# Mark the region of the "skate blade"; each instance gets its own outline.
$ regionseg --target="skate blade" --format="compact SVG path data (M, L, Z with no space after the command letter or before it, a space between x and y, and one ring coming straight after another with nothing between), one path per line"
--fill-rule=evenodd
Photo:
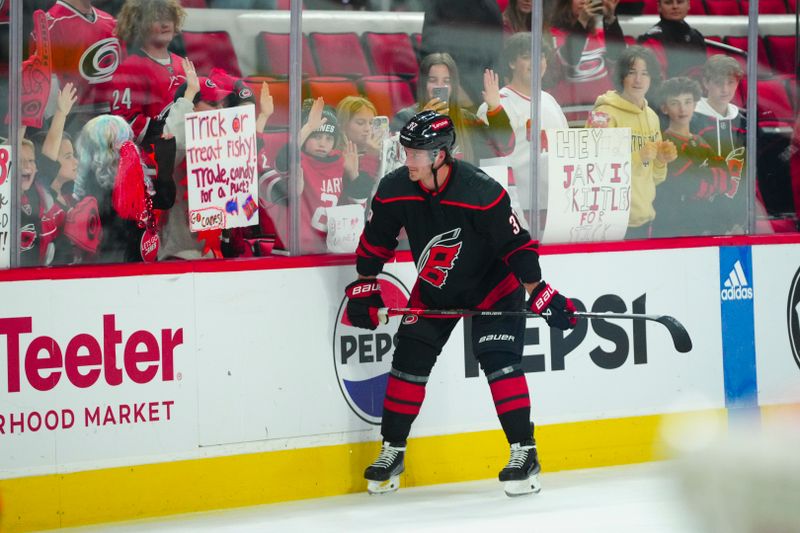
M370 495L385 494L397 491L400 487L399 476L392 476L389 480L383 481L378 481L368 480L368 485L367 489Z
M533 494L541 492L541 484L537 475L534 475L525 480L516 480L504 482L504 489L507 496L512 497L522 496L528 494Z

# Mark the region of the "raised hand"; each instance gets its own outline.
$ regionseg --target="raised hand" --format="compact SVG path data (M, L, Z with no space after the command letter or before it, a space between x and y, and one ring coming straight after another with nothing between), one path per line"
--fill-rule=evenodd
M357 147L354 143L348 140L343 151L344 167L344 174L348 179L353 180L357 178L359 171L359 163Z
M317 97L314 101L310 110L306 124L306 125L311 132L315 131L323 125L327 123L327 118L323 118L322 113L325 105L323 97Z
M268 120L274 112L274 105L273 98L270 93L268 83L262 82L260 93L259 101L260 107L260 114L265 115Z
M186 84L187 82L186 90L183 97L192 102L200 90L199 78L198 77L193 63L187 58L182 58L182 64L186 77Z
M63 113L65 116L69 114L74 105L77 100L77 92L72 82L69 82L59 91L57 101L57 111Z
M492 69L485 69L483 77L483 83L484 89L482 92L483 100L487 105L489 110L493 110L500 107L499 81L499 77Z
M612 23L616 17L616 9L618 4L620 0L603 0L602 4L603 8L603 14L605 22L608 24Z

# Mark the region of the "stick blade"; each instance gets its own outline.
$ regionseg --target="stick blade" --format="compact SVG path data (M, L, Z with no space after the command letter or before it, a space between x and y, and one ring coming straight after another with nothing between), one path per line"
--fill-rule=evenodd
M686 353L692 350L692 342L688 333L682 324L678 320L671 316L667 315L661 315L655 320L665 326L671 335L675 349L681 353Z

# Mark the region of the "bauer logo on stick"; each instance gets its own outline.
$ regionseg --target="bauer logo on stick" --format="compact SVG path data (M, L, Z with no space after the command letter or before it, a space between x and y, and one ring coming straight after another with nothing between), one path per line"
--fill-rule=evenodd
M356 416L370 424L378 426L381 422L383 403L391 366L391 356L395 342L394 336L400 323L400 317L393 318L386 324L379 325L374 331L357 328L350 324L345 314L347 299L343 298L337 315L334 333L333 355L336 378L345 401ZM383 272L377 279L385 304L394 307L402 307L408 304L409 291L398 279ZM359 291L369 291L373 289L373 285L368 285Z

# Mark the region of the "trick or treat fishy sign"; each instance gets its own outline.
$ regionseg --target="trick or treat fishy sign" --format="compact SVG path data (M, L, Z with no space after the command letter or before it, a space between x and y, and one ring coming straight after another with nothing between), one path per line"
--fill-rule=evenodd
M583 128L579 129L546 129L546 149L548 153L548 210L542 241L563 243L614 240L623 240L628 224L630 205L631 171L631 128Z
M189 217L190 230L194 232L248 226L258 222L257 155L255 128L255 109L253 105L235 107L187 114L185 122Z

